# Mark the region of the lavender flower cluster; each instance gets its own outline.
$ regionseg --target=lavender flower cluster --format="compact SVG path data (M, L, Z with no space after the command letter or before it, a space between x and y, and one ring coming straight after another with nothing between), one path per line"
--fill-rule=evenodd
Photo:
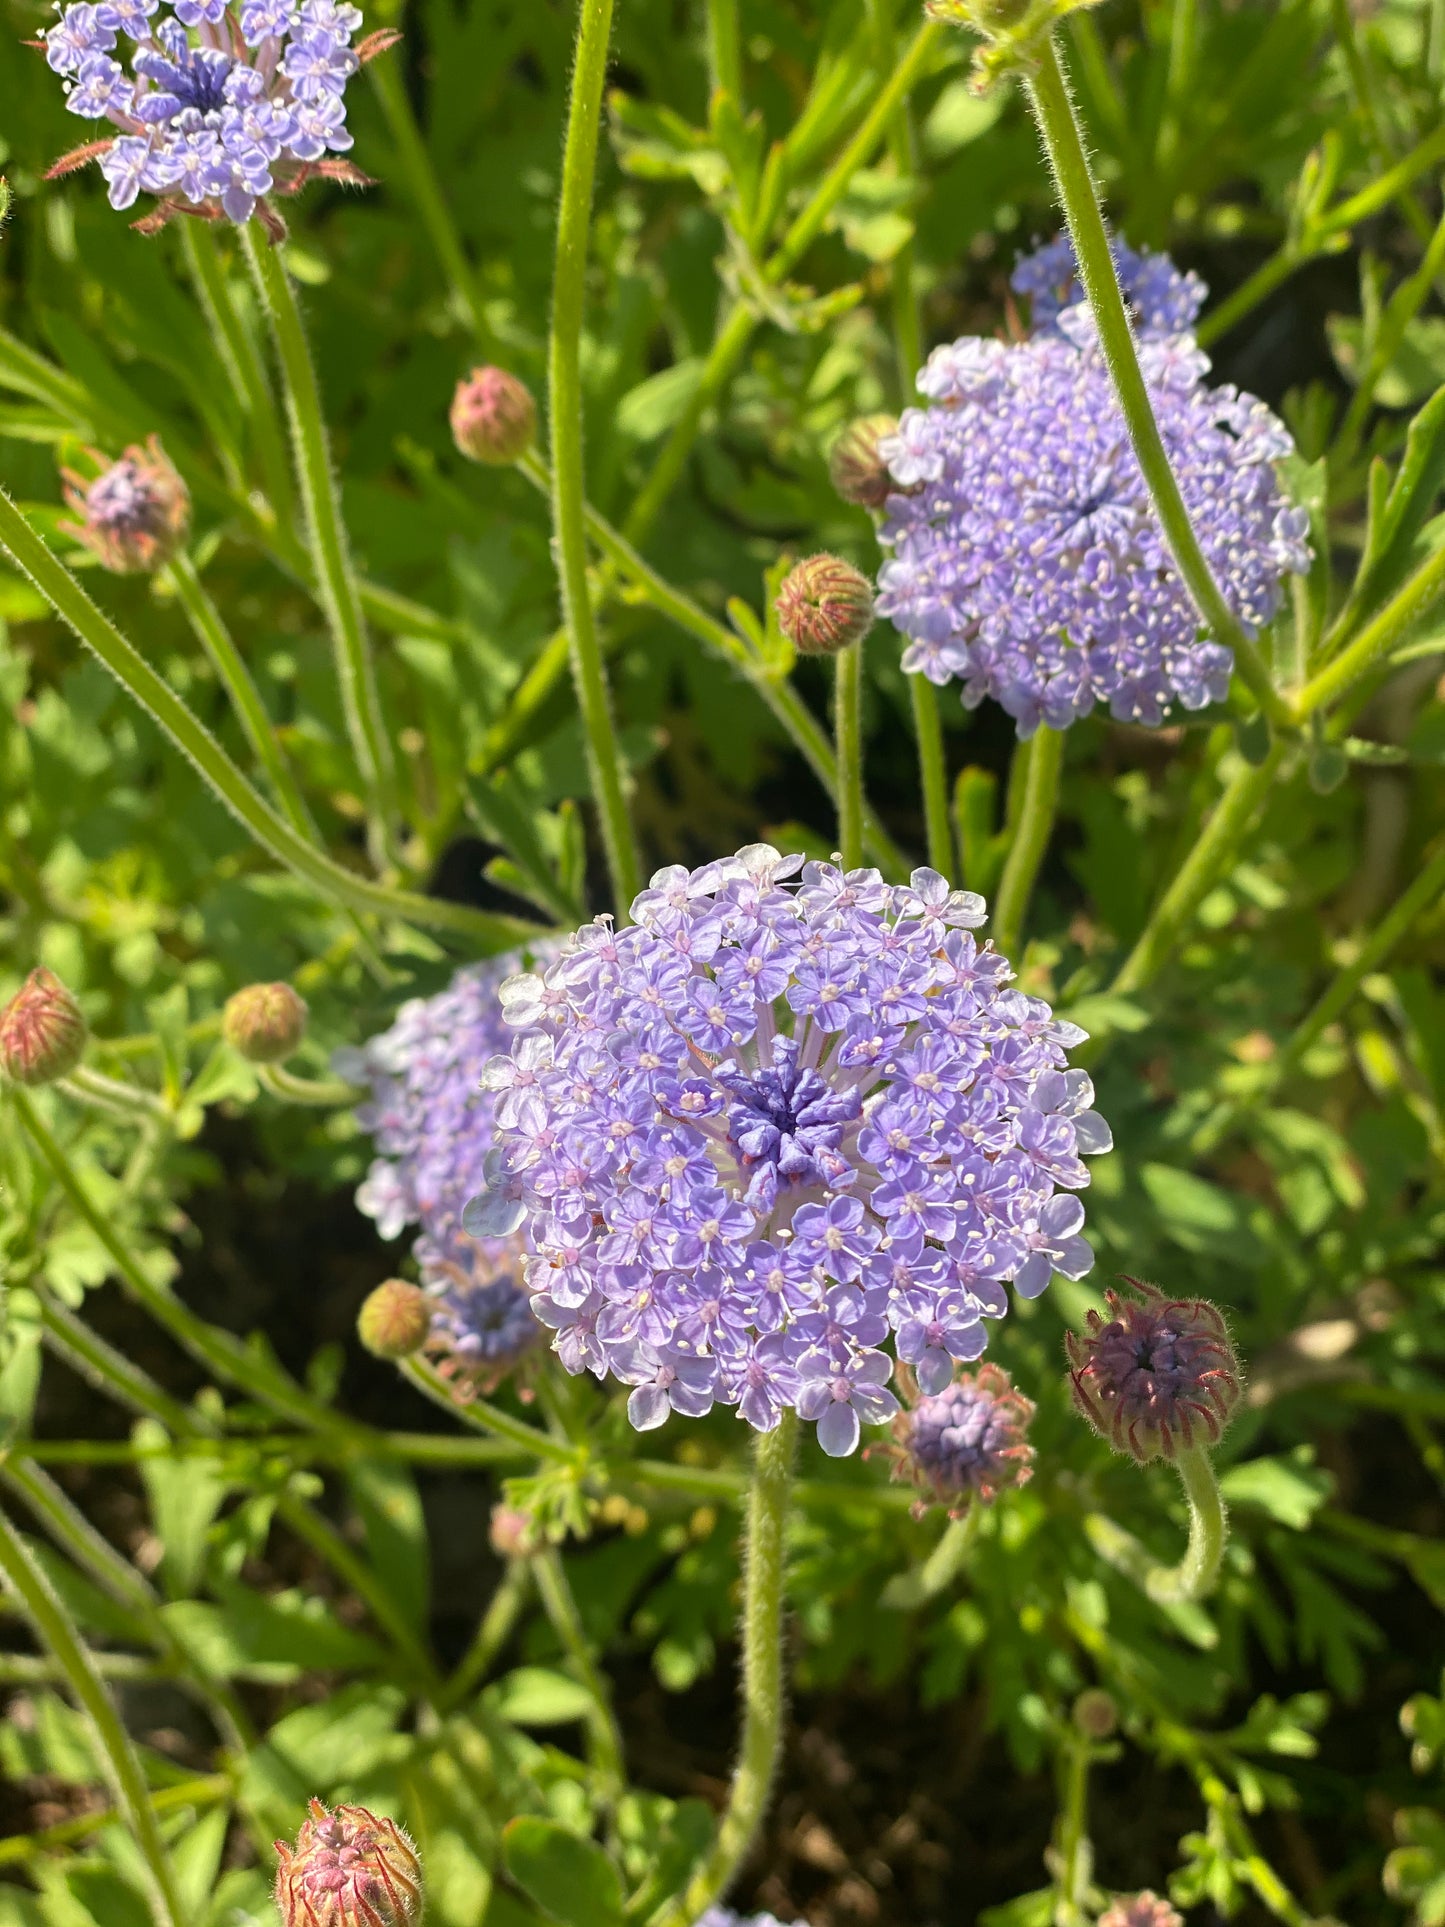
M1021 343L967 337L933 352L917 383L931 406L905 411L895 435L879 444L898 489L887 500L881 538L894 552L880 573L878 607L910 640L903 665L940 685L958 678L966 707L994 696L1029 737L1041 723L1060 729L1104 703L1117 718L1156 726L1172 702L1194 710L1226 696L1232 651L1207 637L1162 536L1066 242L1052 244L1018 266L1014 285L1033 298L1036 333ZM1284 497L1274 466L1293 449L1288 433L1264 404L1227 386L1205 386L1209 363L1188 332L1205 290L1162 258L1119 249L1122 278L1137 319L1141 364L1164 442L1205 555L1241 626L1252 636L1277 613L1282 574L1308 568L1307 516Z
M143 189L243 223L273 188L290 191L334 154L350 149L343 94L360 61L351 43L363 16L344 0L180 0L164 10L158 0L72 0L44 35L47 64L65 78L68 108L82 118L111 121L118 136L72 158L98 158L113 208L129 208ZM128 70L117 55L122 37L132 43Z
M480 1236L528 1230L526 1281L565 1367L633 1385L628 1414L638 1430L729 1403L757 1430L774 1429L786 1407L817 1424L820 1444L835 1457L855 1450L862 1422L879 1423L897 1412L885 1340L933 1392L986 1346L982 1322L1006 1311L1005 1282L1029 1297L1044 1290L1054 1270L1079 1278L1093 1262L1076 1193L1089 1182L1082 1158L1110 1147L1086 1074L1067 1068L1066 1050L1085 1036L1041 1001L1009 988L1009 962L970 933L985 919L983 900L920 868L906 887L756 845L700 869L664 868L633 903L631 928L598 918L545 973L520 975L500 990L507 1021L523 1034L484 1076L498 1100L488 1185L462 1221Z

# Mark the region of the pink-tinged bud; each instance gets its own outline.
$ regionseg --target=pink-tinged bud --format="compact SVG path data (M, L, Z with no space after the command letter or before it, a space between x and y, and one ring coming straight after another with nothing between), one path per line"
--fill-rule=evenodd
M990 1504L1006 1488L1022 1486L1032 1475L1033 1450L1025 1437L1036 1406L1014 1387L1006 1370L989 1362L974 1372L961 1372L939 1392L920 1396L913 1372L904 1364L896 1374L908 1402L891 1424L892 1443L887 1447L896 1478L909 1478L924 1496L912 1508L921 1517L930 1502L948 1507L951 1516L961 1516L973 1499Z
M1099 1918L1098 1927L1183 1927L1182 1917L1169 1902L1148 1889L1135 1895L1118 1897Z
M1087 1333L1066 1335L1072 1393L1079 1412L1116 1449L1143 1463L1158 1457L1174 1459L1183 1448L1218 1442L1241 1395L1241 1370L1222 1314L1204 1299L1171 1300L1159 1287L1125 1276L1138 1298L1107 1290L1108 1319L1093 1309L1087 1315Z
M834 654L863 640L874 621L874 590L868 578L846 561L822 552L799 563L783 581L774 606L780 629L800 654Z
M429 1336L432 1318L432 1302L425 1291L414 1284L392 1278L374 1289L362 1304L357 1321L358 1336L366 1349L378 1358L396 1360L409 1356L420 1349Z
M0 1068L10 1080L28 1087L41 1086L65 1077L80 1063L88 1037L87 1023L73 995L52 972L41 966L30 973L21 988L0 1013Z
M158 438L152 434L143 448L134 444L91 480L69 469L63 470L65 501L80 521L60 525L88 547L106 569L118 573L154 572L173 558L183 545L190 526L190 497L185 484L165 455ZM93 450L97 462L105 459Z
M422 1917L423 1897L420 1863L414 1844L393 1819L378 1816L358 1805L342 1805L330 1812L320 1800L312 1799L294 1847L276 1841L279 1864L274 1896L284 1927L410 1927Z
M506 466L516 462L531 446L536 432L536 406L530 391L518 378L497 366L479 366L457 385L450 411L450 423L457 448L468 458L487 465Z
M221 1029L225 1041L253 1064L276 1064L293 1053L303 1038L307 1019L307 1004L290 985L282 982L250 985L235 993L225 1004Z
M540 1551L542 1542L532 1515L521 1509L500 1503L494 1506L491 1513L489 1535L492 1548L501 1557L508 1560L529 1557Z
M874 414L856 419L842 433L834 444L829 457L829 475L836 492L847 502L874 510L881 508L890 494L899 490L880 451L880 442L897 431L897 420L888 414Z

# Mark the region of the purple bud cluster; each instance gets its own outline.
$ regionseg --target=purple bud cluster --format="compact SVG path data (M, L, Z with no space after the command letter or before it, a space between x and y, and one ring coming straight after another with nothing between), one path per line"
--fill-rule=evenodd
M1117 719L1157 726L1173 702L1195 710L1226 695L1233 652L1207 636L1163 538L1086 304L1077 299L1071 256L1055 243L1019 266L1014 283L1033 297L1037 332L1018 344L971 337L934 350L917 383L929 406L904 411L896 434L879 445L898 489L888 498L880 539L894 551L880 573L877 609L910 639L903 665L940 685L957 678L968 708L992 695L1015 720L1023 738L1043 723L1061 729L1103 703ZM1253 637L1280 607L1282 574L1308 568L1307 515L1285 498L1274 465L1293 450L1288 432L1264 404L1229 387L1206 387L1207 359L1186 330L1204 290L1159 256L1129 256L1121 262L1140 326L1139 355L1160 431L1206 558L1236 618Z
M823 1450L840 1457L856 1449L861 1427L897 1413L887 1341L931 1392L985 1348L983 1321L1006 1311L1005 1282L1034 1297L1056 1271L1079 1278L1093 1262L1076 1193L1089 1182L1083 1158L1111 1145L1085 1072L1067 1068L1067 1050L1085 1034L1010 985L1009 961L971 934L985 917L983 900L920 868L905 887L756 845L700 869L664 868L635 900L628 929L596 919L544 973L518 976L500 989L507 1021L522 1033L484 1078L498 1098L487 1184L463 1220L479 1236L528 1232L527 1286L566 1369L630 1383L629 1417L639 1430L728 1403L754 1428L771 1431L787 1408L816 1423Z
M143 190L245 223L266 194L295 186L329 156L350 149L343 94L359 63L351 44L363 16L344 0L171 0L72 0L44 35L48 65L65 79L68 109L84 119L107 120L120 131L97 156L113 208L128 209Z

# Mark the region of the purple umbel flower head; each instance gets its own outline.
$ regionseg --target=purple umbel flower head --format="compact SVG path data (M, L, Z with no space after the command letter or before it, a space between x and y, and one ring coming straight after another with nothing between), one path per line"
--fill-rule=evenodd
M975 1372L961 1372L940 1391L912 1399L893 1421L890 1451L896 1477L908 1477L930 1501L946 1506L952 1516L960 1516L974 1497L990 1504L1002 1489L1024 1485L1032 1475L1033 1449L1025 1438L1036 1406L1014 1387L1006 1370L987 1362ZM922 1498L912 1508L918 1517L927 1509Z
M498 998L499 985L514 974L521 960L515 955L460 969L446 991L402 1005L391 1028L357 1050L338 1051L332 1063L339 1074L371 1091L355 1114L379 1152L357 1194L358 1208L375 1219L382 1238L394 1238L410 1223L421 1227L413 1252L435 1307L428 1349L437 1351L464 1387L495 1384L540 1335L520 1280L522 1249L516 1237L476 1240L462 1227L462 1207L485 1181L499 1101L481 1082L487 1062L512 1042Z
M982 1320L1004 1314L1006 1280L1032 1296L1047 1285L1051 1263L1077 1277L1093 1263L1085 1242L1046 1229L1051 1199L1087 1186L1083 1157L1110 1147L1086 1074L1067 1068L1067 1049L1085 1034L1010 985L1009 962L970 933L984 920L983 900L919 869L905 887L756 845L698 870L662 869L633 903L631 928L598 918L547 971L502 986L502 1004L521 1037L486 1075L499 1100L489 1185L464 1220L480 1236L527 1231L532 1302L566 1367L633 1385L628 1412L639 1430L725 1402L764 1432L789 1408L816 1422L824 1450L839 1457L856 1449L862 1423L883 1423L897 1412L886 1339L932 1391L985 1348Z
M1155 1285L1125 1277L1139 1296L1129 1297L1110 1289L1105 1294L1108 1318L1090 1309L1085 1333L1065 1335L1073 1400L1082 1416L1117 1449L1144 1463L1159 1456L1171 1458L1194 1444L1217 1442L1237 1405L1241 1389L1241 1370L1223 1317L1214 1305L1199 1299L1171 1299Z
M1191 332L1208 291L1198 274L1180 271L1168 256L1147 250L1135 250L1119 238L1111 239L1111 251L1124 299L1140 335L1174 335ZM1065 232L1018 261L1009 282L1016 292L1029 298L1034 333L1057 332L1060 312L1085 300L1071 237Z
M138 224L149 232L180 211L244 223L257 211L274 237L285 228L265 197L295 192L316 174L364 185L367 177L337 157L351 147L343 95L357 66L395 41L388 31L351 46L363 16L345 0L170 0L73 0L44 35L47 64L64 78L68 107L84 119L109 121L119 133L75 151L55 164L52 176L97 159L115 209L130 208L143 191L159 197L159 207Z
M1086 305L1058 308L1050 327L1019 344L970 337L934 351L917 384L930 406L904 411L897 434L880 445L899 490L888 498L880 539L894 551L880 572L877 610L910 639L902 664L940 685L956 678L969 708L991 695L1014 717L1023 738L1043 723L1060 729L1104 703L1117 719L1156 726L1173 703L1195 710L1227 695L1232 652L1206 635L1162 535ZM1281 602L1281 576L1308 568L1307 514L1287 502L1274 467L1293 447L1287 431L1263 404L1231 388L1204 385L1208 362L1188 334L1149 333L1139 343L1140 361L1164 442L1202 548L1230 608L1251 637L1273 618Z

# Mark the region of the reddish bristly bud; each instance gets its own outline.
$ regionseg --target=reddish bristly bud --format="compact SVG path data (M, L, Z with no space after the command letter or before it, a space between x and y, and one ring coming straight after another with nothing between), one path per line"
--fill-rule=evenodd
M1092 1309L1087 1316L1087 1332L1066 1335L1072 1393L1079 1412L1115 1449L1143 1463L1159 1457L1174 1459L1182 1449L1218 1442L1241 1396L1241 1370L1222 1314L1204 1299L1169 1299L1157 1286L1125 1276L1137 1297L1106 1291L1107 1317Z
M116 573L154 572L175 556L182 546L190 526L190 497L184 482L166 457L157 436L151 436L144 447L133 445L91 480L68 469L63 471L65 502L80 520L61 525L94 553L106 569Z
M295 1052L305 1032L308 1005L290 985L280 982L250 985L235 993L225 1004L221 1030L226 1042L253 1064L276 1064Z
M501 1557L507 1560L530 1557L540 1550L542 1542L534 1520L527 1511L500 1502L493 1507L490 1518L489 1537L492 1548Z
M988 1505L1006 1488L1022 1486L1032 1475L1033 1450L1025 1437L1036 1406L1015 1388L1004 1369L989 1362L973 1372L964 1371L937 1393L920 1395L911 1369L900 1365L897 1376L908 1403L892 1421L889 1451L896 1478L909 1478L923 1495L913 1508L920 1517L930 1502L947 1507L952 1517L960 1516L974 1499Z
M357 1321L358 1336L366 1349L379 1359L398 1360L416 1353L427 1340L431 1329L432 1306L427 1294L417 1285L398 1279L389 1279L373 1290L362 1304Z
M340 1805L332 1812L314 1798L293 1848L276 1841L279 1864L274 1896L284 1927L410 1927L422 1917L423 1901L420 1861L412 1841L393 1819L378 1816L358 1805Z
M0 1071L13 1082L32 1088L64 1078L78 1065L85 1051L88 1033L87 1023L73 995L51 971L41 966L32 971L14 997L0 1011Z
M1118 1897L1099 1918L1098 1927L1183 1927L1182 1917L1170 1903L1150 1890L1145 1890L1135 1895Z
M498 367L487 365L474 368L470 375L458 383L450 409L450 422L455 443L463 456L486 465L505 466L516 462L531 447L536 431L536 406L530 391L517 377Z
M869 579L849 563L822 552L797 564L783 581L774 607L780 629L801 655L834 654L863 640L874 621L874 591Z
M873 414L856 419L842 433L834 444L829 457L829 475L835 490L844 501L873 510L881 509L889 494L898 490L879 448L882 440L897 432L896 418L886 414Z

